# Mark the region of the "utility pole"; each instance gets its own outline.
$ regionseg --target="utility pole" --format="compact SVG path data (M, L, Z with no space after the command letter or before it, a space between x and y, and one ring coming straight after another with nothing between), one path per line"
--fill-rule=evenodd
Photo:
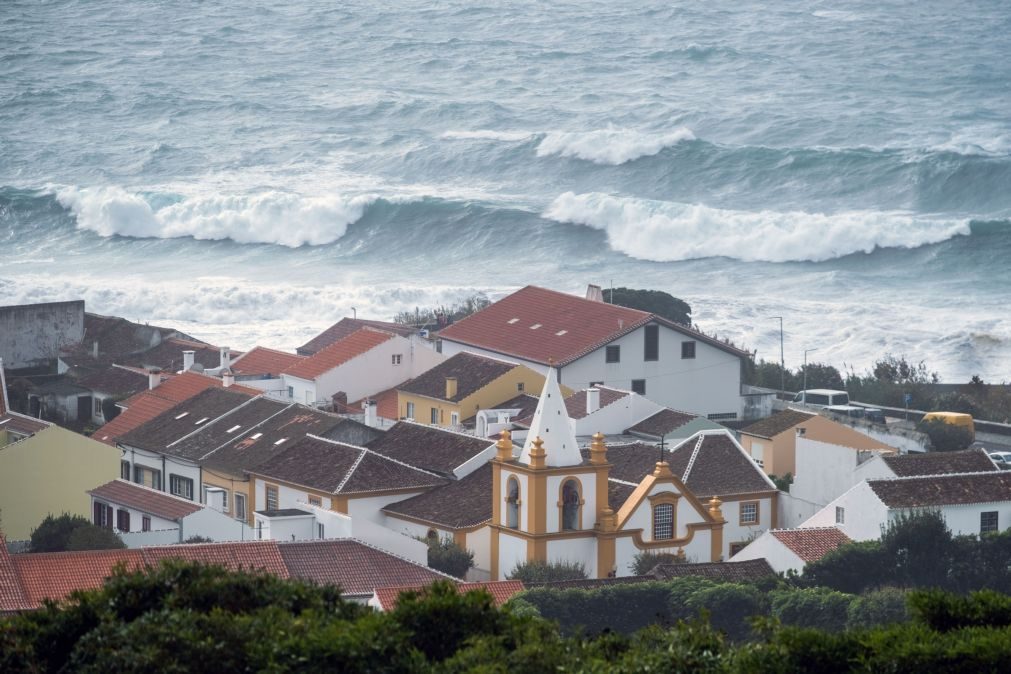
M780 392L785 394L785 363L783 329L783 317L779 316L772 317L779 320L780 326L780 335L781 357L781 387Z
M809 349L804 349L804 362L803 371L804 369L803 385L802 402L806 405L807 378L807 354L818 349L816 348Z

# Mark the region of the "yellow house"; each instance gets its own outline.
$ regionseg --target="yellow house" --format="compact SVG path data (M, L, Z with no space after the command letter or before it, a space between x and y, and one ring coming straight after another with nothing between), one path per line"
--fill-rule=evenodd
M8 411L3 376L0 370L0 528L9 540L27 540L33 530L49 514L58 515L64 512L90 518L91 498L87 492L118 477L120 473L120 451L116 448L96 441L53 424Z
M414 379L397 388L399 418L450 428L457 427L474 416L482 409L493 408L528 392L534 395L544 386L545 376L525 366L467 352L460 352ZM563 387L563 394L570 395L572 391Z
M822 416L798 410L788 409L756 422L740 430L740 444L764 470L766 474L780 476L796 473L796 438L799 433L809 439L859 450L872 450L895 451L892 447L847 426Z

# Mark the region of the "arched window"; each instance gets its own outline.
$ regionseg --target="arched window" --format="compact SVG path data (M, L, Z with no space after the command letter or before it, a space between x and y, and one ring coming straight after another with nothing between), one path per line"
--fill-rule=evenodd
M575 530L580 528L580 518L581 496L578 482L572 478L563 483L561 496L562 506L562 530Z
M674 505L671 503L660 503L653 506L653 540L668 540L673 538L673 523Z
M510 528L519 528L520 510L520 493L518 480L514 477L510 477L507 483L507 495L506 499L507 507L507 526Z

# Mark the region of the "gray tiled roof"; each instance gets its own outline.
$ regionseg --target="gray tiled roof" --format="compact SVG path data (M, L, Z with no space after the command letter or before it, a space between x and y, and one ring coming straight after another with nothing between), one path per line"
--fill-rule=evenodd
M492 470L490 464L485 464L465 477L411 498L388 505L382 510L395 516L402 515L434 524L445 528L456 529L472 527L490 520L492 515Z
M449 476L458 467L493 445L494 441L487 438L480 438L421 424L410 422L398 422L382 436L368 443L369 449L383 455L422 469Z
M519 366L515 364L462 351L417 377L398 387L398 391L453 402L458 402L473 394ZM450 398L446 398L446 379L452 377L457 379L457 393Z
M788 409L777 413L756 422L740 430L742 434L752 435L769 439L818 415L797 410Z
M899 477L937 475L960 473L995 471L999 470L983 449L978 448L963 451L945 452L916 453L901 455L887 455L882 457L888 467Z
M1004 471L957 474L875 480L868 480L868 485L883 503L891 508L922 507L1003 502L1011 501L1011 472Z

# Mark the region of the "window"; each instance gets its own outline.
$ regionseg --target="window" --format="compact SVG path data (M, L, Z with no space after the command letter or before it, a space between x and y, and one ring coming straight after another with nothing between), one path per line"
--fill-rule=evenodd
M736 412L730 413L717 413L707 414L707 419L715 421L728 420L736 420L738 416Z
M748 542L736 542L729 545L729 552L731 558L745 548L748 544Z
M191 500L193 500L193 479L183 477L172 474L170 476L170 494Z
M668 540L673 538L673 522L674 504L670 503L661 503L654 506L653 511L653 540Z
M160 490L162 489L161 478L161 471L151 469L142 466L134 465L134 482L151 488Z
M393 354L392 357L392 365L397 366L401 365L402 361L402 354Z
M262 521L257 521L256 525L257 535L257 540L262 540L263 536L263 525Z
M320 496L312 495L308 495L308 503L313 506L320 507L322 506L322 501Z
M130 532L130 514L127 510L121 509L117 509L117 520L116 528L122 532Z
M102 399L97 397L93 397L93 414L97 417L102 416Z
M642 395L646 395L646 380L644 379L631 380L631 388L633 392Z
M246 498L245 494L236 493L234 496L235 508L235 514L236 519L245 520L246 518Z
M230 492L224 489L222 493L222 498L223 512L228 513L230 510Z
M525 386L524 382L518 382L517 385L517 391L520 392L524 392L525 390Z
M406 405L406 418L414 421L415 415L415 406L413 402L408 402Z
M287 394L289 399L293 399L294 397L294 389L292 386L288 386L287 389Z
M96 526L105 527L111 527L112 513L112 507L100 502L95 501L93 505L93 522Z
M321 540L325 538L325 528L323 523L317 523L317 537Z
M121 471L120 475L121 479L128 480L130 479L131 470L131 466L129 462L125 460L121 460Z
M507 483L507 495L506 499L507 507L507 526L514 529L519 528L520 506L520 493L518 480L514 477L510 477Z
M759 504L756 500L749 502L742 502L740 505L740 525L744 526L758 524L759 520Z
M837 524L845 524L845 508L836 506L835 511L835 520Z
M455 412L451 412L451 425L454 426L458 426L459 424L459 413Z
M751 446L751 455L756 464L761 467L764 467L764 447L763 443L756 441L752 441Z
M604 381L593 381L595 382L590 382L588 388L595 388L600 387L604 385Z
M142 531L147 532L151 530L151 520L149 516L142 516Z
M988 511L980 513L980 534L986 533L995 532L999 531L998 522L998 511Z
M696 356L696 341L683 341L681 344L681 359L694 359Z
M605 363L620 363L620 345L611 345L605 347Z
M659 325L647 325L644 329L644 361L659 361Z
M274 511L279 509L278 487L273 485L267 485L265 488L265 509L269 511Z
M431 408L430 419L431 424L439 424L439 412L438 408Z
M570 479L563 482L561 493L561 530L576 530L581 528L581 524L580 509L582 502L580 494L579 484L575 479Z

